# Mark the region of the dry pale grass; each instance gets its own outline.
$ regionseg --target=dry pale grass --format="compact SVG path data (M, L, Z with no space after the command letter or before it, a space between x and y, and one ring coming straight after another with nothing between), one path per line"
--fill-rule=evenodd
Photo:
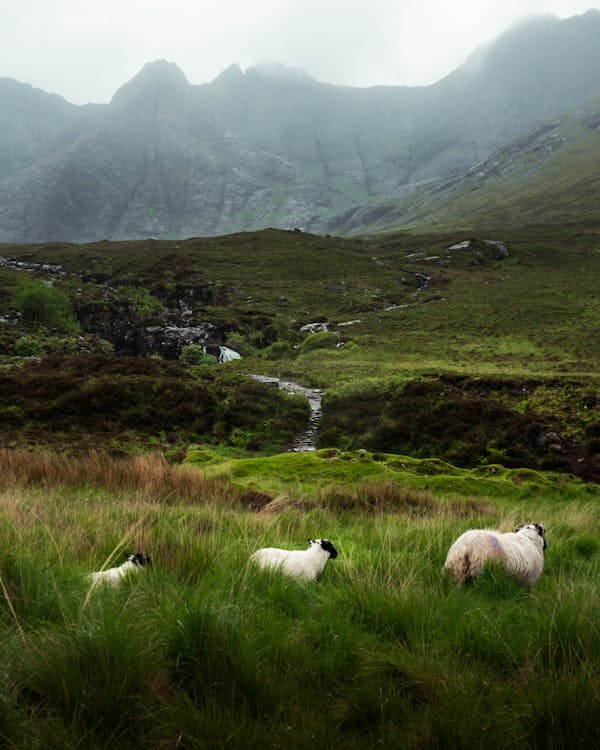
M96 451L77 457L48 453L38 453L0 449L0 488L31 485L36 485L49 489L64 487L100 487L113 492L131 492L142 495L148 499L163 502L190 501L202 503L216 503L220 505L231 505L237 501L237 492L231 483L221 479L207 478L197 468L176 466L168 463L162 454L156 453L118 459Z
M379 480L361 483L353 493L344 488L329 488L322 493L321 499L323 507L339 510L349 510L356 509L375 514L395 512L420 516L441 515L467 518L483 514L496 514L493 507L485 498L474 498L460 499L442 498L427 490L417 490L389 480Z
M250 499L255 501L253 509L259 510L264 514L277 514L289 509L307 511L319 508L335 512L356 511L374 515L396 513L406 514L415 517L427 517L432 516L462 518L468 519L485 515L496 516L497 512L493 505L485 498L478 497L468 498L452 498L436 496L432 491L415 489L390 480L379 480L361 483L353 488L340 485L328 485L320 489L315 496L297 496L285 494L272 498L262 493L249 493L247 507L251 507Z

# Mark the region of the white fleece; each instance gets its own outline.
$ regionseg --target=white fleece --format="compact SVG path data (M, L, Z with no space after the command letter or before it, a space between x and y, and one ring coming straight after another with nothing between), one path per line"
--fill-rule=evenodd
M91 573L88 577L94 586L103 583L108 584L115 588L119 586L122 580L128 575L134 572L138 572L143 568L145 564L149 564L149 558L144 555L128 555L128 559L119 566ZM133 561L136 557L142 561L137 563Z
M511 575L524 584L532 586L537 582L543 572L545 539L533 523L518 528L515 532L503 533L493 530L486 529L470 530L461 535L450 547L444 567L453 577L457 583L464 583L474 579L479 575L488 560L500 563L507 574Z
M287 550L276 548L262 548L252 554L250 560L256 563L263 569L276 569L300 581L318 580L329 558L337 556L337 552L327 540L316 539L318 540L310 540L311 546L306 550ZM323 548L322 543L329 545L332 551Z

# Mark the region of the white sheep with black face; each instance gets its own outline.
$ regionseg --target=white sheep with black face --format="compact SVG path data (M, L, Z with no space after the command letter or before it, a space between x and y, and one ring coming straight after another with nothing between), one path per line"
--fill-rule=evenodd
M486 561L494 561L502 565L504 571L526 585L533 586L541 576L544 564L544 552L547 547L544 527L536 523L518 525L514 532L504 533L487 529L470 530L461 535L450 547L444 567L452 576L456 583L470 583L481 573Z
M279 570L285 574L301 581L317 580L323 571L328 560L336 558L339 553L328 539L308 539L310 546L307 550L287 550L276 548L262 548L252 554L250 560L256 563L262 568Z
M151 564L150 556L140 553L133 554L125 553L126 561L119 566L91 573L88 577L91 581L93 586L103 583L108 584L115 588L119 586L122 581L126 576L139 571L146 566Z

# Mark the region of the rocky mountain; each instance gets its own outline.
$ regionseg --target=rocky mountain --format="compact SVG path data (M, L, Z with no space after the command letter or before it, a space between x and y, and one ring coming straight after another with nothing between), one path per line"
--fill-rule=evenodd
M46 93L10 79L0 78L0 180L12 174L18 173L46 158L50 153L67 145L77 138L89 126L89 119L98 108L94 105L78 106L69 103L60 97Z
M591 12L562 21L550 16L533 19L513 28L472 55L465 64L433 86L352 88L320 84L301 71L281 67L229 68L208 85L191 86L176 65L162 61L151 63L116 93L110 104L80 107L13 81L0 81L0 242L77 241L146 237L169 238L221 234L270 226L326 231L334 218L360 207L398 200L418 187L470 168L530 129L536 123L557 115L600 89L600 11Z

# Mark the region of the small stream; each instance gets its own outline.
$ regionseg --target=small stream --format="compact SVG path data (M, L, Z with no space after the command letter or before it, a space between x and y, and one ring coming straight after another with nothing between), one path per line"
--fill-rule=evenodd
M321 405L322 401L322 392L318 389L313 389L302 386L294 381L284 380L279 378L260 375L251 374L248 376L258 381L278 388L288 393L301 395L308 399L310 410L310 415L307 427L302 431L296 435L289 450L291 452L312 451L316 450L316 443L318 426L322 413Z

